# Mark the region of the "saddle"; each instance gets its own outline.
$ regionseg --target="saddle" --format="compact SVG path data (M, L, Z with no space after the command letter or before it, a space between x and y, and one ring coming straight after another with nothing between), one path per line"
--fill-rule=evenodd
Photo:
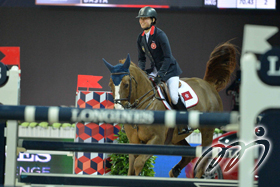
M167 84L164 82L160 82L162 83L158 85L160 89L164 96L164 97L170 106L172 106L173 109L173 106L169 90ZM178 88L182 87L181 86L181 82L179 82Z

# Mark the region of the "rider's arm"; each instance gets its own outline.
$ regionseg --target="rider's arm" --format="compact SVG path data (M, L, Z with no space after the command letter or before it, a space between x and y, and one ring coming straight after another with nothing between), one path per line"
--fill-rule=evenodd
M140 34L137 41L138 53L138 66L143 70L145 70L145 66L146 62L145 52L143 50L141 46L141 36Z
M161 34L160 32L159 38L159 42L161 46L163 52L164 58L163 63L158 73L158 74L160 77L164 77L166 73L167 72L171 62L171 57L172 55L170 46L169 41L165 33L163 31Z

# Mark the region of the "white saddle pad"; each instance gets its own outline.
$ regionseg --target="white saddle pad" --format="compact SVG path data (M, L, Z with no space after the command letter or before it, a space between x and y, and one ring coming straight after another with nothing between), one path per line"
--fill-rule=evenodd
M186 108L189 108L194 106L198 104L199 99L197 95L193 89L185 82L180 80L181 84L182 84L178 91L179 91L179 94L182 102L185 104Z
M197 104L199 100L197 95L191 87L185 82L180 80L181 84L181 86L178 91L181 101L185 104L186 108L189 108L194 106L197 105ZM172 109L171 107L166 100L162 100L163 104L165 105L166 109L170 110ZM160 97L160 98L165 99L163 94L160 88L158 87L157 86L157 91Z

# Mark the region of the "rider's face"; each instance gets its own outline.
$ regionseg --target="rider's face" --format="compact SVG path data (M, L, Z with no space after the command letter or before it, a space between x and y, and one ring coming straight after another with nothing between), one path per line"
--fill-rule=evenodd
M148 17L141 17L140 19L139 17L139 22L142 29L144 29L148 27L150 27L151 23L152 23L152 19Z

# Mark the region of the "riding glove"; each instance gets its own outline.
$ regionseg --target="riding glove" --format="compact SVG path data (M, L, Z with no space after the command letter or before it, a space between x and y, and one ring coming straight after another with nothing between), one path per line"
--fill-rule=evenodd
M162 78L159 76L158 76L154 78L154 83L157 85L161 83Z
M151 67L150 69L146 69L145 72L148 76L153 70Z

